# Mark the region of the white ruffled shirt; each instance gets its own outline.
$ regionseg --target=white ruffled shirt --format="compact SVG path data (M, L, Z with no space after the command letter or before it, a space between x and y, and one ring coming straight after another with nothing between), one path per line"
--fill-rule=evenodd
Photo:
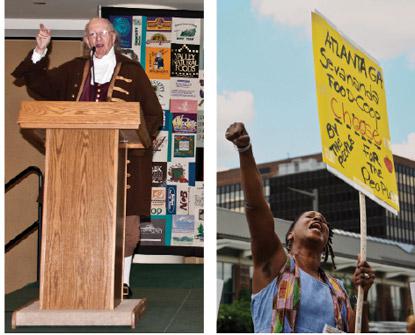
M108 53L100 59L94 55L93 59L94 63L95 81L96 83L103 84L108 82L111 80L116 64L116 60L114 48L113 46ZM45 56L47 52L47 47L43 53L44 54L40 54L33 50L32 58L31 59L34 64L41 60ZM91 84L93 84L93 79L91 75Z
M111 80L116 64L116 59L114 50L113 46L106 55L99 59L94 54L93 59L94 63L95 81L96 83L103 84L108 82ZM91 77L91 85L93 83Z

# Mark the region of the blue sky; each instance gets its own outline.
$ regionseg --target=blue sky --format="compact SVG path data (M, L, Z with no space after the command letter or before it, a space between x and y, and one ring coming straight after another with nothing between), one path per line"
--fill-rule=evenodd
M316 8L326 16L346 35L377 59L384 71L391 138L394 153L415 159L415 110L413 100L415 89L415 23L410 13L415 13L415 1L405 0L378 0L376 10L371 0L349 1L345 8L345 1L303 0L284 1L280 0L218 0L217 5L218 132L218 169L221 170L238 166L237 156L231 144L226 143L223 135L227 125L234 121L244 121L251 135L257 162L263 162L319 152L321 148L316 99L311 38L311 9ZM360 8L360 15L356 15L356 8Z

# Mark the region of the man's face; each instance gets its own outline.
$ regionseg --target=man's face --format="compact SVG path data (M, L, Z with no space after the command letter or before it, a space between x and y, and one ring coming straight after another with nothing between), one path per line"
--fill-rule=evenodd
M100 19L92 19L88 26L87 36L85 37L85 41L90 48L95 46L96 48L95 56L98 58L102 58L104 56L110 51L113 46L115 42L116 36L114 31L112 31L106 20Z

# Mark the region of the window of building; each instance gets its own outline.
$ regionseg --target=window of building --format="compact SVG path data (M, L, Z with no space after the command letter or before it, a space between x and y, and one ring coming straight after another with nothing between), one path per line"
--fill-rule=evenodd
M266 174L271 172L271 171L270 167L261 167L263 168L259 168L260 175L261 174Z
M234 295L234 288L232 274L232 263L217 262L217 278L223 280L223 289L222 294L221 303L228 304L232 303Z
M369 291L368 292L369 312L369 320L376 320L376 305L377 295L376 284L373 284Z
M217 279L223 279L223 263L221 262L217 262Z
M264 193L267 200L268 201L269 201L270 191L270 180L268 179L264 179L263 181Z
M392 286L390 287L391 291L391 295L393 311L394 319L396 320L400 320L401 318L402 308L400 291L400 287L394 286Z

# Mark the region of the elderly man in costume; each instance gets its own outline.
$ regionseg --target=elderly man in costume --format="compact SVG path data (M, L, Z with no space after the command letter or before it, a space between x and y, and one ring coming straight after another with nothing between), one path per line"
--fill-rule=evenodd
M136 101L140 103L146 125L150 135L154 139L162 123L162 109L149 80L141 66L137 63L118 53L115 47L117 36L110 21L100 18L92 18L85 27L84 42L91 51L91 55L86 57L78 57L56 68L48 69L48 46L51 40L51 31L42 24L36 38L36 46L17 67L12 74L16 78L23 78L27 87L43 100L92 101ZM130 162L128 166L129 174L128 184L131 186L127 193L126 239L125 248L124 271L124 297L128 297L132 294L129 285L129 278L133 254L140 237L139 223L141 215L149 215L151 204L151 181L152 149L135 149L128 152L128 158Z

